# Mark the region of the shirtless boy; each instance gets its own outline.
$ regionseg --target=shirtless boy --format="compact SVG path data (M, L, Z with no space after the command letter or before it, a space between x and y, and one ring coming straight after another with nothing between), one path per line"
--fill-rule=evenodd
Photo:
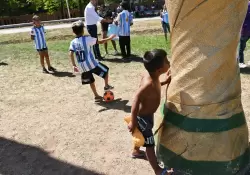
M169 70L170 66L169 62L167 58L167 54L164 50L160 49L155 49L151 51L147 51L144 55L143 61L145 69L147 70L147 74L144 75L141 81L139 89L136 94L134 100L132 107L131 115L132 119L128 126L129 131L133 133L136 126L141 131L145 139L144 147L146 147L146 154L149 161L156 175L166 175L172 174L173 170L162 169L158 164L154 148L155 144L154 142L154 138L152 130L154 123L154 114L160 104L161 98L161 86L167 84L167 87L171 80L170 72ZM140 149L141 148L135 147L131 156L135 157L141 154ZM159 77L166 72L166 79L164 82L160 82Z

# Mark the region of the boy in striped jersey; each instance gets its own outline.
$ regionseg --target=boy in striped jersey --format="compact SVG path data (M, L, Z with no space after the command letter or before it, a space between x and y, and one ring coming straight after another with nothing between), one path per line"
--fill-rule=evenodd
M47 71L49 70L50 71L54 72L57 70L51 66L50 61L49 55L48 53L48 49L46 44L45 33L44 27L41 24L41 22L39 16L35 15L32 19L34 25L31 30L31 39L34 40L36 49L38 51L40 58L40 62L43 69L43 73L50 73ZM48 67L48 70L46 69L44 63L44 59L45 57L46 61Z
M90 84L90 86L95 97L95 101L98 102L102 100L103 99L97 92L95 85L95 80L93 76L93 74L95 74L103 78L105 83L104 89L105 91L115 88L108 84L108 80L109 76L108 77L109 68L105 65L99 62L98 61L94 56L91 48L96 44L101 44L105 43L110 40L112 40L115 36L116 35L112 35L108 38L103 39L101 40L97 40L97 38L94 38L90 36L83 36L84 32L84 25L82 21L77 21L72 24L72 29L76 36L76 38L71 41L69 49L69 55L75 72L79 72L79 70L75 63L74 54L75 54L77 62L79 66L82 73L81 77L82 81L82 84Z
M123 2L122 1L121 6L123 10L121 13L119 13L115 21L116 25L120 26L119 27L119 43L121 51L121 53L124 60L129 59L129 58L131 55L130 35L130 26L133 25L133 18L131 14L128 10L129 9L129 5L127 2Z

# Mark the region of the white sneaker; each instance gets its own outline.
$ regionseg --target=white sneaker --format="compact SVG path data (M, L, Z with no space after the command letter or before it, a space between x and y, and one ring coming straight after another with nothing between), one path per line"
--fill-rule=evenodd
M119 54L118 51L115 51L114 54L115 56Z
M247 65L243 63L239 63L239 67L242 68L246 68L247 66Z

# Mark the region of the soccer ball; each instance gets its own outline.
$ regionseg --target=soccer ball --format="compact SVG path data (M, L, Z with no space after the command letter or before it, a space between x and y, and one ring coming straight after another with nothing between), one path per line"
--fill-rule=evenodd
M111 91L106 91L103 96L104 101L106 102L110 102L114 100L114 93Z

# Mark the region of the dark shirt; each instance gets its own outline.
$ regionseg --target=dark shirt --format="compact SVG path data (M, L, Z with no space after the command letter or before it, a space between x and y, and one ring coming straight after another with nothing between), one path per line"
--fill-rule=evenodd
M250 36L250 1L248 4L248 8L245 20L243 24L241 32L241 36Z

